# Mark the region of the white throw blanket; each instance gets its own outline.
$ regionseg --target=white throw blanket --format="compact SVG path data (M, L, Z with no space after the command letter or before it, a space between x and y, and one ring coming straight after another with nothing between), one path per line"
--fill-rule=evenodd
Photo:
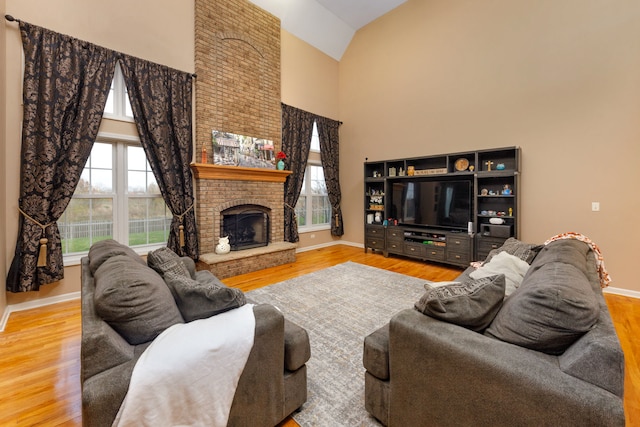
M471 273L469 277L473 279L478 279L493 276L499 274L505 274L506 285L505 296L508 296L518 288L522 282L530 266L528 263L515 256L503 251L492 257L490 261Z
M159 335L140 357L134 369L128 391L112 426L226 426L237 385L253 345L255 330L255 320L252 303L209 318L172 326Z

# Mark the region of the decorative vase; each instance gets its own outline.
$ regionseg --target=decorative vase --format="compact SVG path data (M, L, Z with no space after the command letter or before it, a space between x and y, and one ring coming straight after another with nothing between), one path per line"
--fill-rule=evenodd
M276 165L277 166L277 170L284 170L285 165L283 160L279 160Z
M225 237L219 238L219 242L216 246L215 248L215 252L220 255L229 253L230 251L229 237L227 236Z

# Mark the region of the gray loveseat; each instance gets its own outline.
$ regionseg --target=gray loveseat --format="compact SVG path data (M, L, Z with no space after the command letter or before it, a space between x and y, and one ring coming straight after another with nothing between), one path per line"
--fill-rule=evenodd
M576 240L558 240L543 247L515 243L519 248L514 253L526 254L531 265L519 287L505 299L494 306L488 318L474 325L467 319L454 318L464 312L474 311L478 303L454 289L435 294L429 289L413 309L407 309L395 315L388 324L365 338L363 361L365 369L365 404L366 410L387 426L625 426L625 417L623 407L624 357L602 293L593 252L588 245ZM504 293L504 275L482 280ZM469 268L457 280L463 283L472 283ZM458 314L452 300L463 300L463 309Z
M147 266L146 262L129 248L111 240L93 244L88 257L82 258L82 329L81 362L82 404L83 425L88 427L111 426L128 389L130 378L136 361L157 335L173 323L187 321L232 309L244 303L244 296L239 290L226 287L207 271L195 271L194 261L189 258L178 258L178 263L165 252L157 254L155 268L160 264L165 267L162 275ZM261 304L253 308L256 322L254 344L238 384L231 409L228 426L274 426L299 407L307 400L307 384L306 363L310 356L309 338L305 330L284 318L281 312L272 306ZM176 271L185 272L186 277L179 277ZM186 283L181 289L175 281Z

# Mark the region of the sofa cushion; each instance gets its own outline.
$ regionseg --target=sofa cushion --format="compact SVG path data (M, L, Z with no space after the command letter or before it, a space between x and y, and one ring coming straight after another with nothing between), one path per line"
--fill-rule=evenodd
M220 283L218 279L210 273L208 274L198 274L199 281L191 279L190 277L172 272L167 272L164 277L166 284L170 288L179 309L185 321L189 322L193 320L207 318L212 316L244 305L246 302L244 294L240 289L227 287Z
M96 288L94 298L96 313L108 323L131 344L140 344L152 340L167 328L177 323L183 323L183 319L170 291L160 276L155 271L125 255L116 255L105 261L96 272L95 277Z
M465 327L475 331L480 331L484 329L491 323L502 304L505 294L505 276L501 274L489 277L457 283L452 283L442 286L435 286L428 290L414 306L417 310L429 316Z
M112 239L109 239L97 242L92 245L89 251L89 268L93 276L100 266L107 260L117 255L123 255L128 256L137 262L143 265L146 265L144 259L137 254L134 250Z
M190 272L177 254L167 247L163 247L148 253L147 258L147 265L164 277L166 272L170 272L187 277L191 277Z
M558 244L546 248L531 267L520 287L508 298L485 334L504 341L550 354L561 354L575 341L594 326L597 321L600 309L591 285L584 272L579 266L584 265L584 254L579 246L571 244Z
M530 264L535 258L539 252L543 247L543 245L530 244L522 242L515 238L512 237L507 239L502 246L489 252L484 262L485 264L491 261L494 256L502 252L506 252L517 257Z

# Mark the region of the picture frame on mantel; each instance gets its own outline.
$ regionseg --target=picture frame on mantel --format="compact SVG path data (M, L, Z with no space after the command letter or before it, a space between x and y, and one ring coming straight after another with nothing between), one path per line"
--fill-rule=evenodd
M259 168L267 168L274 169L276 160L274 153L274 148L273 141L264 139L225 132L212 129L213 159L214 165L237 166Z

